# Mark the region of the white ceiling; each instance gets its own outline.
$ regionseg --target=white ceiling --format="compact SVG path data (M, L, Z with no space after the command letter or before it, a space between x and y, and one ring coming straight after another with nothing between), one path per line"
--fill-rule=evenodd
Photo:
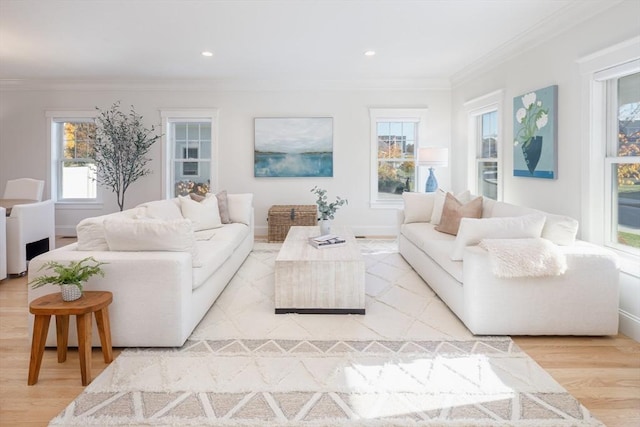
M113 80L195 79L226 80L385 80L448 79L474 65L520 50L616 4L613 0L267 0L0 0L0 79ZM376 57L365 57L362 53L370 48L377 51ZM215 54L209 59L200 55L204 49Z

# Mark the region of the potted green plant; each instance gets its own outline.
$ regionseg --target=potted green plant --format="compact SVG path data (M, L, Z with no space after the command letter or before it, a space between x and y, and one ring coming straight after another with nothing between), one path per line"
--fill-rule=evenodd
M78 261L70 261L67 265L54 261L50 261L44 264L38 271L46 269L52 269L55 274L40 276L29 282L33 289L41 287L47 284L59 285L61 287L62 299L65 301L72 301L80 298L82 295L83 286L89 278L97 274L104 277L104 272L101 267L105 262L98 262L94 257L88 257Z
M330 221L334 219L335 214L338 208L344 204L348 204L348 200L337 196L334 202L329 203L326 195L327 191L316 186L310 191L317 195L316 205L317 203L321 232L324 235L330 233L331 225Z

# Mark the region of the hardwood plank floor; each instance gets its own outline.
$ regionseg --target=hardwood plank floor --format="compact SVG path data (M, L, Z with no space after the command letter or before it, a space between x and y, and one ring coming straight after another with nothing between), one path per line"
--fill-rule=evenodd
M612 427L640 426L640 344L622 335L612 337L514 337L514 341L598 418L606 425ZM27 379L30 350L30 339L27 326L27 277L8 279L0 282L0 426L44 426L82 392L78 354L75 349L70 350L66 362L58 365L55 349L46 349L38 382L35 386L27 386ZM92 355L92 377L97 377L106 367L100 349L94 349ZM57 242L58 247L73 241L69 239L62 239ZM120 349L114 349L114 359L120 353Z

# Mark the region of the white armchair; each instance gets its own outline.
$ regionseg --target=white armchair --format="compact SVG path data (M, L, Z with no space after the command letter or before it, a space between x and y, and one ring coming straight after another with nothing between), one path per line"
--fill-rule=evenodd
M0 280L6 279L7 275L7 267L6 244L6 209L0 206Z
M53 200L48 200L34 203L13 205L10 216L6 217L6 252L7 274L23 274L27 269L27 244L38 242L44 239L48 239L48 247L38 253L32 254L30 258L48 250L53 250L55 247L55 210Z
M16 199L42 201L44 186L44 181L27 178L21 178L13 180L8 180L6 184L3 199Z

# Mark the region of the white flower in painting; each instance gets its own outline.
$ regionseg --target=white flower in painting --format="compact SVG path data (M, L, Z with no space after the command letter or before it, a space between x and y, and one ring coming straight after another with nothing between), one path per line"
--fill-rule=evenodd
M514 146L518 146L519 145L519 141L515 140L514 141Z
M534 91L523 96L522 99L523 106L527 109L536 102L536 94Z
M520 108L516 113L516 119L518 123L522 123L523 120L526 115L526 111L525 108Z
M547 113L543 112L542 112L540 116L536 121L536 126L538 130L539 130L545 126L548 122L548 117Z
M542 102L541 101L537 101L536 105L539 107L543 106L542 105Z

